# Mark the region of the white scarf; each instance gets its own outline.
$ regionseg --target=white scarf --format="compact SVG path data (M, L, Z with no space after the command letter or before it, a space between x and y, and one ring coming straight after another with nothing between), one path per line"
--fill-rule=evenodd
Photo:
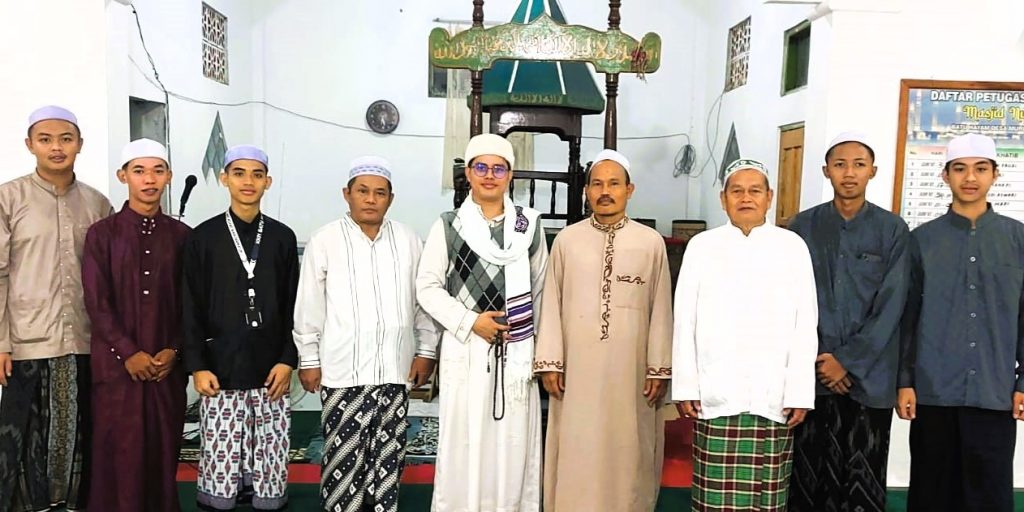
M534 323L531 270L529 250L538 227L540 213L533 209L516 206L509 197L504 196L503 247L499 247L492 238L489 222L471 195L458 210L457 215L461 224L460 234L476 255L490 263L504 268L505 285L506 313L510 328L506 352L505 387L513 400L522 401L528 398L529 385L533 379Z

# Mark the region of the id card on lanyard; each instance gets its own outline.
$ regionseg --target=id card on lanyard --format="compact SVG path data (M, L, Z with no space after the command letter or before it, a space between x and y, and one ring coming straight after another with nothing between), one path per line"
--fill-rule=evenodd
M246 255L236 228L231 217L230 210L225 215L227 226L239 257L247 275L248 285L247 294L248 306L243 312L246 324L249 328L258 329L262 327L262 317L260 309L255 305L254 273L259 254L264 225L264 217L260 214L255 241L250 254Z

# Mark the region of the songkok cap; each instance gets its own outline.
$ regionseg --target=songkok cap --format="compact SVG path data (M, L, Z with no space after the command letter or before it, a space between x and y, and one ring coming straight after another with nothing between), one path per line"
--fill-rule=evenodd
M946 161L947 164L957 159L971 157L986 158L996 162L996 148L994 140L987 136L971 133L954 138L947 144Z
M738 171L750 169L760 172L768 179L770 179L767 168L759 161L748 159L738 159L734 161L726 168L723 181L727 181L730 176Z
M604 149L595 155L592 166L593 166L602 161L612 161L618 163L628 174L630 170L630 164L628 159L623 155L615 150L609 149Z
M465 162L467 166L475 158L485 155L493 155L501 157L507 161L510 168L514 168L515 160L514 152L511 143L504 138L494 134L481 134L471 138L467 146L465 154Z
M143 138L132 141L123 148L121 155L121 168L125 167L130 161L140 158L159 158L169 165L168 160L168 154L166 148L160 143L150 139Z
M75 115L65 108L58 106L51 105L39 108L31 113L28 120L30 129L35 124L41 121L48 120L61 120L69 122L78 128L78 121Z
M244 159L257 161L263 164L265 168L269 169L267 154L261 149L253 145L237 145L231 148L225 153L224 164L225 171L233 161Z
M368 175L380 176L391 182L391 176L390 165L388 161L380 157L374 156L365 156L353 159L350 165L349 181L359 176Z
M839 134L830 142L826 153L841 144L849 142L856 142L866 147L873 152L873 147L868 142L868 138L865 133L857 131L847 131Z

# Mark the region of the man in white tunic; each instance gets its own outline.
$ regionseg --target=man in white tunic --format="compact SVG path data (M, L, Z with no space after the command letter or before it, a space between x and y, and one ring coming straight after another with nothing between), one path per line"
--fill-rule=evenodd
M343 193L349 205L349 214L316 230L304 250L294 321L294 337L299 355L299 378L307 392L319 391L323 405L322 425L325 442L321 481L321 503L323 511L397 511L398 485L405 460L407 384L422 385L433 372L438 338L433 321L415 304L415 276L422 249L422 241L409 227L384 217L393 200L390 165L380 157L362 157L352 162L349 182Z
M817 355L817 294L809 251L798 234L766 223L765 217L772 199L766 167L754 160L739 160L728 166L721 201L730 223L697 235L688 243L676 287L672 398L681 402L684 415L697 418L694 427L694 468L692 506L694 511L785 511L787 502L793 443L792 428L801 423L815 400L815 359Z
M540 225L539 212L513 204L507 196L514 160L512 145L498 135L486 134L471 138L466 151L466 175L473 192L458 210L446 213L433 225L425 246L417 278L417 297L421 305L445 330L441 343L439 442L432 509L443 512L532 512L540 509L541 430L539 393L532 372L534 341L534 312L540 309L539 301L548 253Z

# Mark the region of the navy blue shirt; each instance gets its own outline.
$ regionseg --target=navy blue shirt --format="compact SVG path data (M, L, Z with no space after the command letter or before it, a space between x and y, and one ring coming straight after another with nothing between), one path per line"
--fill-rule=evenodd
M1024 391L1017 368L1024 354L1022 320L1024 284L1024 224L992 211L991 206L972 226L970 220L951 211L915 229L911 235L912 279L904 320L899 379L899 387L914 387L919 404L939 406L965 406L996 410L1011 410L1013 391Z
M843 219L831 201L799 213L788 227L803 238L810 251L817 285L819 353L831 353L847 371L854 384L850 391L850 397L867 407L886 408L895 406L899 345L899 328L909 285L909 258L907 249L910 236L907 224L896 215L867 201L851 220ZM832 393L819 382L816 389L818 396Z

